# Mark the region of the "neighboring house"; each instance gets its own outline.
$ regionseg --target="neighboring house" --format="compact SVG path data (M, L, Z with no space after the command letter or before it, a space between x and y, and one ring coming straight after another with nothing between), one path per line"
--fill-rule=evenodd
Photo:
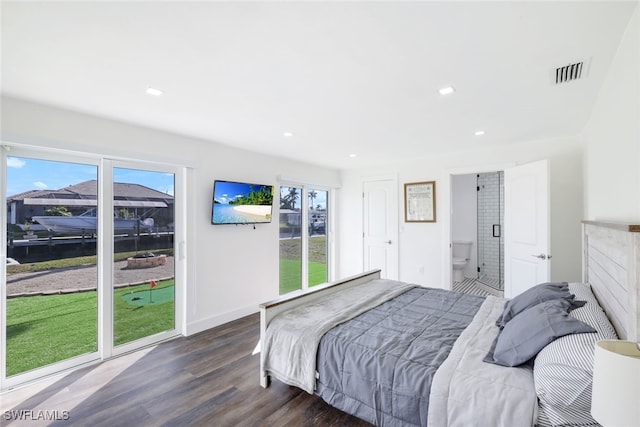
M63 205L71 215L79 215L97 206L97 180L89 180L57 190L32 190L7 197L7 214L8 224L23 224L35 216L47 215L47 209ZM114 206L115 214L120 217L132 217L147 218L152 217L156 226L163 227L169 225L173 220L174 197L142 185L116 182L114 186Z

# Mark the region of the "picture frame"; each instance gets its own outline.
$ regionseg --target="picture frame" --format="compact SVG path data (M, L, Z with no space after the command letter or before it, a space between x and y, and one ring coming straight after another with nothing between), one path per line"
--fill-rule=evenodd
M426 181L422 182L404 183L405 208L405 222L436 222L436 181Z

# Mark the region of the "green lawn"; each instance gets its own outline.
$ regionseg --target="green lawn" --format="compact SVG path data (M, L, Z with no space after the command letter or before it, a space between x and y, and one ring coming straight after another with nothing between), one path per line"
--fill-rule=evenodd
M280 295L301 288L301 239L286 239L280 240ZM327 282L326 243L326 236L314 236L309 238L309 286L312 286Z
M9 376L79 355L96 351L97 318L96 291L71 294L12 298L6 300L7 318L6 369Z
M281 295L301 288L301 264L300 260L280 259L280 293ZM312 286L326 282L326 264L314 262L309 262L309 285Z
M11 298L6 300L7 336L6 350L7 354L7 377L73 357L97 351L97 300L96 291L68 294ZM134 297L148 298L149 284L117 289L114 293L114 342L116 346L174 328L174 298L164 302L159 298L154 299L155 303L143 304L126 302ZM280 293L282 294L301 288L300 238L280 241ZM314 236L309 239L309 286L326 282L326 237ZM95 256L13 266L11 272L36 271L64 266L95 264ZM173 280L160 281L152 292L157 292L158 297L162 294L161 289L175 286ZM131 254L121 254L122 259Z
M72 357L96 351L97 347L97 300L95 291L68 294L11 298L6 300L7 314L7 377ZM149 284L117 289L114 293L114 322L115 346L170 329L174 328L174 300L144 305L132 305L123 299L124 295L141 291L148 291ZM174 280L160 281L152 293L164 288L174 286Z
M165 302L161 302L156 298L154 303L142 305L133 305L127 302L123 298L124 294L133 293L144 290L144 297L148 298L149 292L149 284L144 285L121 288L115 291L114 300L114 342L116 346L133 341L140 338L173 329L175 325L174 320L174 305L175 289L171 299ZM174 288L174 280L159 281L157 286L151 290L153 299L153 292L160 291L164 288L170 287Z

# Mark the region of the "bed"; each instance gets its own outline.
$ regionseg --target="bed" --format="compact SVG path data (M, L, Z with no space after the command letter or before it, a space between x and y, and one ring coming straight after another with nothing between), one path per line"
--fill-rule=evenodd
M583 283L545 285L540 292L564 292L565 297L538 304L543 316L553 316L562 310L571 330L538 343L537 338L527 337L533 309L521 310L507 319L506 313L527 298L507 300L501 298L472 296L381 279L379 270L364 273L341 281L294 293L260 305L261 321L261 345L260 384L267 388L271 377L318 395L331 405L376 425L392 426L545 425L595 425L589 413L590 404L593 345L597 340L621 338L639 342L640 227L608 223L583 222ZM513 352L511 347L536 347ZM506 340L521 340L516 345ZM502 329L497 323L504 318Z

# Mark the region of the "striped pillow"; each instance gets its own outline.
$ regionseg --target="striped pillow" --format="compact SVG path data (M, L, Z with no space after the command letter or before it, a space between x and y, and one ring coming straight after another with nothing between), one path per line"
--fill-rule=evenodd
M572 311L570 315L596 329L597 333L568 335L557 339L539 352L535 360L534 369L534 379L541 410L548 418L552 425L599 425L590 415L594 345L597 341L607 339L617 339L616 332L592 293L588 285L572 283L569 286L576 299L588 301L586 305Z

